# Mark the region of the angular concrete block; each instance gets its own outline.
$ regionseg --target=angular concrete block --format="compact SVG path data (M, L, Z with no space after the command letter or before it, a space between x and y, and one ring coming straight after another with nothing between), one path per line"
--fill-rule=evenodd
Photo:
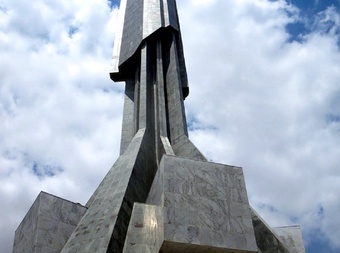
M13 253L59 253L70 236L87 209L86 207L49 194L44 192L41 192L35 201L16 231L14 240Z
M147 201L148 204L153 204L158 211L161 207L164 225L164 241L161 247L161 252L207 252L237 252L257 252L255 237L252 225L251 213L246 191L242 169L237 167L164 155L162 159ZM128 234L134 234L137 229L130 224ZM135 214L136 203L132 213ZM132 243L127 240L125 244ZM140 209L141 204L137 204Z
M146 204L135 203L133 209L126 239L124 245L123 252L128 253L142 253L147 252L154 253L158 253L162 244L164 240L164 229L163 212L163 208L159 206L145 205Z
M287 226L283 227L274 227L273 230L289 248L291 253L305 253L305 249L300 226Z

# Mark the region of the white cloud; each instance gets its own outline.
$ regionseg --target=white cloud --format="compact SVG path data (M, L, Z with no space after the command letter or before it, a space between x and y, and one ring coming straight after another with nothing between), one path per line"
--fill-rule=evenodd
M339 81L340 77L340 56L336 31L339 27L336 9L328 9L315 26L315 32L305 35L302 43L288 41L285 25L299 19L298 10L284 1L249 0L178 1L179 12L190 84L190 94L185 103L191 127L190 137L211 160L244 167L249 197L253 206L273 225L285 225L292 221L301 223L306 238L318 229L339 248L340 226L337 216L340 205L336 195L339 191L340 179L339 165L340 95ZM0 252L10 252L15 229L41 190L84 204L118 155L121 123L123 85L111 83L108 76L117 12L110 9L104 0L51 2L40 0L32 2L10 0L0 3L0 118L0 201L6 208L0 209ZM34 175L33 170L35 164L44 173L55 173L54 177ZM323 29L325 21L330 29Z
M1 54L0 67L0 115L2 124L0 126L0 199L4 207L0 212L2 219L0 226L1 233L0 252L10 252L13 241L14 231L37 195L42 190L74 201L85 203L116 157L119 149L119 133L121 126L122 98L123 85L110 82L108 72L112 49L117 10L110 10L105 1L59 1L55 2L37 1L31 3L11 0L1 3L2 17L0 23ZM34 167L38 175L34 174Z

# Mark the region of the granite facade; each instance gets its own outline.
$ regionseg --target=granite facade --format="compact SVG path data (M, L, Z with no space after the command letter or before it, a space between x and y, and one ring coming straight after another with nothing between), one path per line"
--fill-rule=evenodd
M257 252L257 248L252 224L251 213L246 192L242 168L193 160L172 156L164 155L146 203L152 205L135 204L133 210L125 245L124 252L134 253L139 252L141 248L147 252L213 252Z
M13 253L59 253L88 208L81 205L54 196L44 192L41 192L35 201L16 231L13 249Z
M207 162L197 161L178 157L164 156L159 168L159 172L162 176L159 182L154 181L154 184L161 184L163 193L161 206L164 206L164 222L165 226L164 237L165 242L171 242L171 244L165 243L162 247L163 251L167 253L166 249L175 243L179 245L186 244L187 251L182 252L194 252L194 248L207 247L211 247L210 252L218 252L219 249L227 249L242 252L256 252L257 248L251 221L250 207L248 201L242 169L242 168Z

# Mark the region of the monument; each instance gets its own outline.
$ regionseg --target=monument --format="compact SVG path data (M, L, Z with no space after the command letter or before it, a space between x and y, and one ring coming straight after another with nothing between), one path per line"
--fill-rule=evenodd
M285 252L304 253L304 248L300 228L296 226L276 228L270 228L263 220L249 205L242 168L209 162L188 138L187 125L183 102L189 93L188 83L179 22L175 0L121 0L121 28L116 34L111 75L112 81L125 81L125 90L123 124L119 157L88 201L86 205L82 206L43 192L39 196L16 231L13 253L31 252L56 253L121 253L135 253L208 252L212 253L227 252L244 253L257 252Z

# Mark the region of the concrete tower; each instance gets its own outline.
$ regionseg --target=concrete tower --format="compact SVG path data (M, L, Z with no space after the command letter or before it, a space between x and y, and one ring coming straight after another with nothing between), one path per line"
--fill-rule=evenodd
M183 101L189 92L180 28L175 0L121 0L121 27L116 35L111 74L112 81L125 81L124 108L120 155L110 170L84 207L50 195L45 193L41 193L17 230L13 252L76 253L135 253L205 252L290 252L303 253L304 249L299 227L270 228L249 205L242 168L209 162L188 138L188 133ZM26 236L31 229L31 236Z

